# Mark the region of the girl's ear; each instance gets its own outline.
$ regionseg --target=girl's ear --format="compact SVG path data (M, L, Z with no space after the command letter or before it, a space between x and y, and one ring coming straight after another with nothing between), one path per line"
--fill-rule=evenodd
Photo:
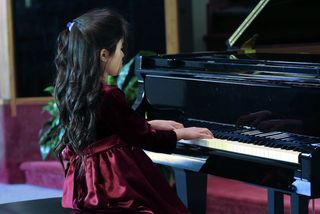
M100 54L100 60L103 62L107 62L109 58L109 51L106 49L101 49Z

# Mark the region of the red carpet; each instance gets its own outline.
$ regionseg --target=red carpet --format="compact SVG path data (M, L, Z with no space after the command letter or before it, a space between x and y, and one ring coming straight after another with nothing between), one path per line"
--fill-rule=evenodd
M251 185L241 182L214 176L208 176L207 201L207 213L214 214L258 214L267 213L267 189L256 186ZM284 204L285 208L285 214L290 214L290 197L286 195L285 196ZM320 199L315 199L315 214L320 214ZM309 213L311 214L312 207L312 203L310 201L309 206Z

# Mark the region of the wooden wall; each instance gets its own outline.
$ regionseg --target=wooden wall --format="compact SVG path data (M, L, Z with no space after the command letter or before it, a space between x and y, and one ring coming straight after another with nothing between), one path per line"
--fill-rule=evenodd
M165 16L166 44L166 51L168 54L172 54L179 53L180 48L179 45L179 29L178 10L178 6L179 0L166 0L164 1L165 5Z
M10 91L13 87L14 77L13 49L12 42L13 37L12 30L11 10L11 0L2 0L0 3L0 60L0 98L1 102L8 100L12 98L14 92Z

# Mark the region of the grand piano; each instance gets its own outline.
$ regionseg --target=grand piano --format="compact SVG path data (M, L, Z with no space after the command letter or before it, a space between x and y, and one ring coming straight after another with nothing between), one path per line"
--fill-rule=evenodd
M206 183L208 174L229 178L268 188L268 213L283 213L283 194L291 195L291 213L308 213L308 204L310 200L320 197L320 119L320 55L315 54L319 49L315 48L320 40L320 4L315 0L261 0L227 42L229 48L225 51L137 57L135 61L135 70L138 81L138 98L133 107L150 119L169 119L178 121L187 126L207 127L214 133L215 139L191 140L193 141L182 140L178 142L176 150L171 155L146 151L152 160L157 163L172 166L175 170L177 182L178 195L193 213L205 213L206 204ZM274 36L268 37L266 31L279 30L279 40ZM281 53L272 52L270 44ZM284 41L284 34L291 39ZM283 47L289 47L288 51Z

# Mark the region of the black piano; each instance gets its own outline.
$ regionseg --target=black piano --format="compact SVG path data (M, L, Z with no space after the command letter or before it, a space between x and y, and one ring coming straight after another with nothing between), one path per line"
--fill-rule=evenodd
M192 140L194 141L180 140L173 155L146 151L154 162L174 167L176 175L179 196L193 213L205 213L205 203L207 174L238 180L268 188L268 213L283 213L283 194L291 194L291 213L308 213L308 201L320 196L320 55L301 53L275 53L259 51L259 33L271 26L260 27L257 34L253 27L262 22L258 17L273 9L275 15L286 8L296 13L300 10L300 19L294 18L293 21L300 20L305 36L298 32L292 33L293 39L288 41L293 46L293 41L298 41L304 52L320 39L320 14L313 8L320 9L320 4L313 0L306 1L291 0L262 0L228 41L229 49L222 52L187 53L174 55L161 55L135 58L135 70L139 83L138 98L134 107L150 119L169 119L178 121L187 126L208 127L215 135L215 139ZM248 35L249 40L244 40L243 46L234 47L243 35ZM260 42L268 44L266 34ZM302 24L307 20L313 23ZM279 24L286 23L280 19ZM253 48L256 43L258 48ZM278 25L275 29L281 29Z

